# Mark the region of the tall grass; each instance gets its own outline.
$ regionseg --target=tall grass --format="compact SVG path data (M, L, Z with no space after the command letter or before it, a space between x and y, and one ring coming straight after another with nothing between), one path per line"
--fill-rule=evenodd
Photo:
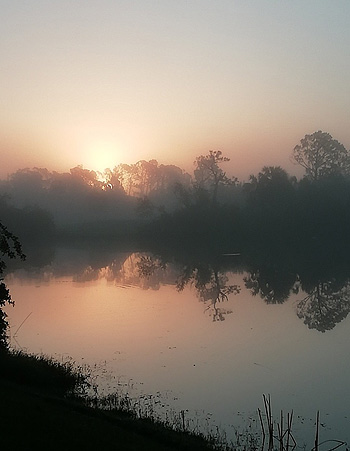
M43 354L29 354L23 351L14 350L7 352L8 351L0 352L0 377L23 386L35 388L41 391L47 391L56 396L76 396L85 394L90 386L89 377L89 371L88 367L77 366L74 361L68 360L61 362Z

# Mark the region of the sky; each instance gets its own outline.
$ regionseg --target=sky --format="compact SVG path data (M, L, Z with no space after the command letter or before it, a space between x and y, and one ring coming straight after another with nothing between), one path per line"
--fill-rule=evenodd
M100 170L123 163L135 163L141 159L154 159L163 164L175 164L191 172L196 157L211 150L221 150L231 161L225 165L226 172L243 180L266 165L280 165L292 174L303 174L290 160L292 150L306 134L323 129L350 149L350 0L21 0L0 0L0 178L21 168L43 167L62 172L80 164L89 169Z

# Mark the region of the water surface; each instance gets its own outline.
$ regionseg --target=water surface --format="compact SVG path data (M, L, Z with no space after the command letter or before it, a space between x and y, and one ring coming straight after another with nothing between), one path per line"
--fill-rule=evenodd
M100 393L109 393L122 386L132 394L160 394L165 409L188 410L187 415L208 420L214 425L220 425L232 436L235 427L255 417L257 407L262 407L262 393L271 394L274 411L278 415L279 409L294 410L296 418L294 429L299 443L307 442L311 447L316 411L321 411L321 439L340 439L350 441L350 367L348 353L350 334L348 291L348 282L332 280L304 291L300 279L281 285L282 276L277 278L280 285L272 289L262 270L248 270L237 259L227 263L209 262L194 263L164 260L151 254L122 252L94 253L89 250L57 249L48 263L11 271L5 278L16 304L6 310L9 316L12 346L36 353L42 352L63 359L69 356L79 364L97 365L95 371ZM315 302L315 294L321 290L328 304ZM321 311L311 311L314 305Z

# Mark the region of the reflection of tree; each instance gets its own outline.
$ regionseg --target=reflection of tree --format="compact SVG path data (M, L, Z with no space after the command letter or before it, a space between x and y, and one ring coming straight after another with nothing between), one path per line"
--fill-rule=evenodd
M308 291L308 295L297 303L297 313L298 317L304 320L309 329L315 329L322 332L332 329L347 316L350 311L350 279L341 287L335 280L324 282L319 282L312 290Z
M284 302L289 298L291 291L296 292L297 288L296 283L296 275L286 269L285 271L274 266L262 266L261 269L256 269L249 272L244 278L245 285L250 291L253 296L259 295L267 304L280 304Z
M150 255L141 255L138 260L136 264L139 276L142 277L149 277L153 275L158 269L165 269L167 265L158 258Z
M330 276L329 269L325 271L319 255L319 263L315 260L310 261L308 265L304 265L299 276L293 269L295 267L283 264L283 261L266 262L249 270L248 274L244 278L245 285L250 291L253 296L259 295L268 304L284 303L292 293L297 294L301 290L306 293L305 297L297 302L296 312L298 317L303 320L309 329L315 329L322 332L332 329L347 316L350 311L350 279L344 274L338 277Z
M116 283L125 286L138 286L143 289L149 289L158 290L162 281L167 277L166 271L166 267L161 260L150 255L145 255L138 253L131 253L131 255L125 254L118 258L113 259L109 264L103 266L97 265L87 265L81 268L78 272L73 275L73 281L81 283L96 281L100 279L105 279L110 283Z
M241 288L237 285L227 285L228 281L227 275L218 271L208 264L199 264L195 266L184 266L182 273L178 278L176 284L177 291L182 291L186 285L191 284L196 288L199 299L205 303L209 304L206 310L211 310L211 313L213 321L223 321L226 315L233 312L217 305L224 301L228 301L230 294L238 294Z
M151 254L134 253L129 256L123 265L121 275L123 283L127 285L131 284L147 290L147 289L158 290L160 289L161 284L173 283L174 277L172 274L172 268L164 263L162 259Z
M81 283L95 281L99 279L100 277L100 272L101 272L100 268L93 268L93 267L89 265L83 269L78 273L74 275L73 276L73 281Z
M195 287L198 296L201 301L208 305L206 310L210 310L210 314L212 315L213 321L224 321L225 315L233 312L217 305L228 300L230 294L238 294L241 288L237 285L228 285L228 276L224 273L220 272L209 264L200 262L199 263L181 264L180 275L178 275L175 283L177 291L183 291L186 285L191 285ZM168 270L170 266L160 257L156 257L152 255L142 255L137 263L138 272L140 277L148 279L156 277Z
M45 259L44 266L35 267L29 271L16 273L20 278L27 277L41 281L47 281L55 277L73 276L73 281L78 283L93 282L103 279L109 284L125 287L135 286L147 290L158 290L163 285L175 286L179 292L190 286L194 288L198 297L212 317L213 321L222 321L230 312L225 305L231 294L240 293L240 287L230 283L230 274L246 272L243 278L245 286L253 296L260 296L267 304L280 304L288 300L292 293L299 294L296 310L298 316L309 328L324 332L333 328L348 315L350 308L350 267L347 253L331 253L318 250L304 251L301 258L287 247L273 246L268 247L258 248L246 255L238 258L221 257L217 254L200 254L190 251L185 255L180 251L175 255L171 252L157 254L136 252L132 253L109 250L94 249L83 255L79 252L58 252L57 262L53 261L50 266ZM9 301L7 289L1 282L0 270L0 308Z

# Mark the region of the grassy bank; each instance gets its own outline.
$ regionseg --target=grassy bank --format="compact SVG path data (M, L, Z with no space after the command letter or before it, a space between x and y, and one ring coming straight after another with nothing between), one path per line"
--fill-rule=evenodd
M3 433L0 441L5 449L10 449L91 450L189 450L209 450L214 448L205 439L186 433L172 430L159 423L144 419L138 419L117 409L110 411L89 407L82 396L77 396L76 392L82 391L87 383L85 376L74 369L72 364L60 364L50 359L19 353L11 353L1 352L0 357L0 397L1 401L0 418Z
M296 443L292 433L293 413L280 413L277 418L273 418L270 397L263 395L264 407L263 411L258 410L262 436L248 429L236 437L235 444L220 440L219 436L210 439L189 432L181 421L181 412L178 423L166 424L149 417L137 415L135 408L127 406L127 397L116 394L106 398L90 398L86 393L89 386L89 375L84 368L77 368L71 362L61 363L43 356L29 355L25 353L0 351L0 422L2 429L0 444L2 449L23 450L41 449L58 450L116 450L120 451L143 450L157 451L186 450L249 451L278 449L284 451L296 449ZM321 449L331 451L347 445L344 441L337 440L319 441L319 413L317 412L315 439L312 450L317 451Z

